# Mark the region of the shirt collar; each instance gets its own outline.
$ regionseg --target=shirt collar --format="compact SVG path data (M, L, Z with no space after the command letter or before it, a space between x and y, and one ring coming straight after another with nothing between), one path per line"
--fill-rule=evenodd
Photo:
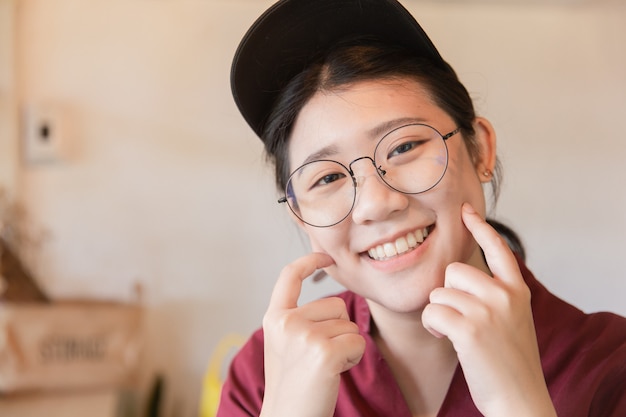
M357 325L362 333L369 333L371 328L371 315L369 307L365 298L355 293L354 310L354 316L353 320Z

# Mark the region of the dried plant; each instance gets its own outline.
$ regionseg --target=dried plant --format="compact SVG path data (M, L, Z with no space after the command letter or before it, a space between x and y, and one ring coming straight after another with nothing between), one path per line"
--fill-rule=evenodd
M27 212L21 205L11 201L6 190L0 187L0 301L45 301L47 298L28 269L24 266L20 254L31 253L39 248L46 237L46 233L42 232L35 234L30 233L27 227Z

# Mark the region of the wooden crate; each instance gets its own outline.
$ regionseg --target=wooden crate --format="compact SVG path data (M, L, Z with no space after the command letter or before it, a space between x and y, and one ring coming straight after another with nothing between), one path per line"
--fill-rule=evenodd
M136 373L141 349L141 310L138 306L96 302L12 303L2 302L0 306L0 393L37 390L65 390L90 388L119 387L132 383Z

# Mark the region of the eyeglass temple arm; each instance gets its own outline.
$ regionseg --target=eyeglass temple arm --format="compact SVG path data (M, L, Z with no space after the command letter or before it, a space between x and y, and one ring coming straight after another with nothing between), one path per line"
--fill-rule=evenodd
M442 138L444 141L455 135L456 133L460 132L460 127L447 134L442 136Z

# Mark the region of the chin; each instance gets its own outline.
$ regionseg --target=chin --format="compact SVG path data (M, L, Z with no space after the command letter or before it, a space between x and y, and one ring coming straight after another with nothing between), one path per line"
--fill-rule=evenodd
M436 287L428 288L414 286L408 289L400 286L395 288L387 288L383 290L375 290L368 293L361 293L365 298L389 311L396 313L408 314L413 313L420 313L426 306L429 302L430 292Z
M385 303L380 305L388 310L397 313L406 314L417 313L421 313L426 306L429 302L428 297L417 299L409 299L404 296L396 299L392 299Z

